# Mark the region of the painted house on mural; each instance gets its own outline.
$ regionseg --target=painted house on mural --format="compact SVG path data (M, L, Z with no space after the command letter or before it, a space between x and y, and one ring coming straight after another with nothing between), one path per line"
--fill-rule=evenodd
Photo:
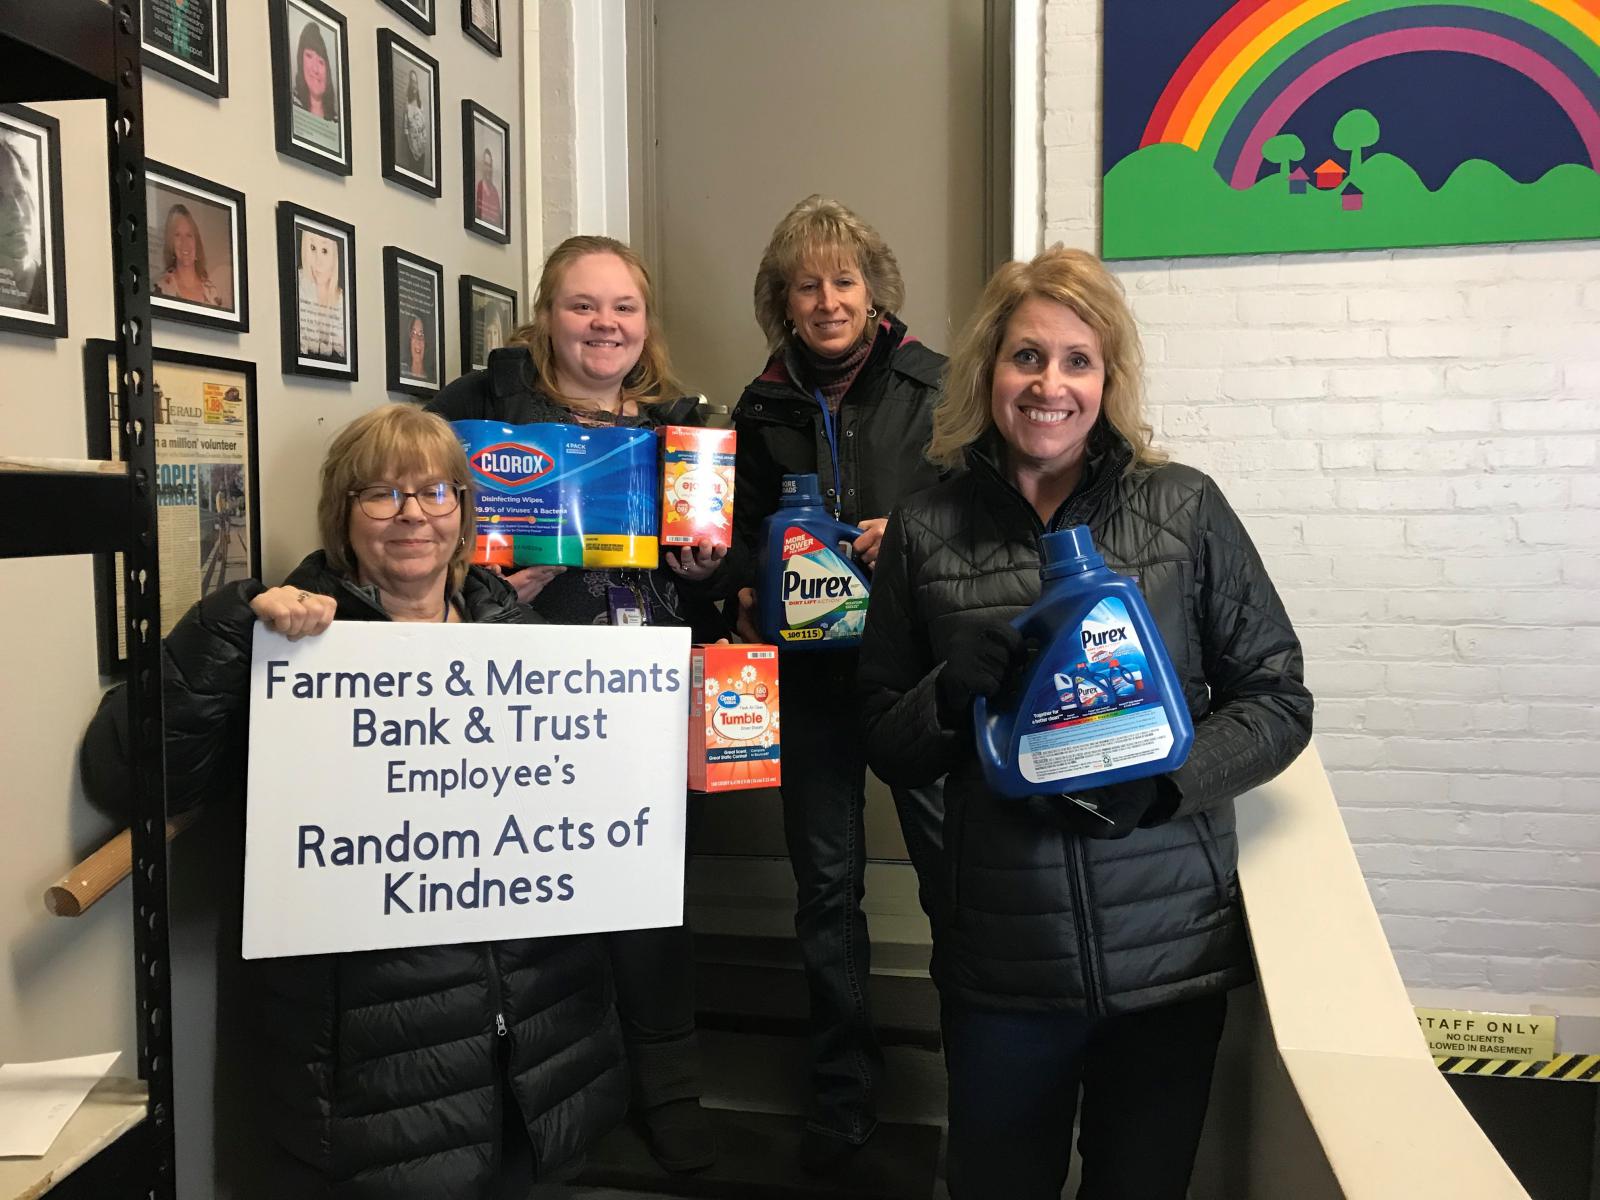
M1289 176L1289 194L1302 194L1306 192L1309 179L1307 172L1303 168L1297 167Z
M1314 169L1316 187L1323 190L1331 190L1337 188L1344 179L1346 171L1343 166L1332 159L1328 159Z
M1341 208L1345 211L1357 211L1362 209L1364 202L1364 192L1353 183L1347 183L1341 192Z

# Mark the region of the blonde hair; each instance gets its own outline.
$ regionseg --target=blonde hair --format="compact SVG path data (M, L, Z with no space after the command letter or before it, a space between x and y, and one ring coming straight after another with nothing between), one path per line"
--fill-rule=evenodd
M961 464L964 450L993 427L991 396L995 363L1012 316L1024 300L1036 296L1071 308L1097 335L1106 369L1100 417L1127 440L1133 451L1132 465L1161 463L1167 457L1152 446L1152 432L1144 413L1143 352L1138 330L1121 285L1095 255L1056 244L1028 262L1013 261L1000 267L988 282L971 319L961 333L950 359L944 394L934 413L932 438L926 455L933 463L949 469Z
M462 444L443 418L410 405L392 404L373 409L347 424L334 438L322 463L317 517L322 546L330 566L354 579L359 570L348 535L354 490L421 466L463 489L460 507L460 538L449 564L449 585L452 592L461 587L474 550L476 533L473 481Z
M622 402L647 405L675 399L682 389L673 374L664 334L659 319L653 283L642 259L631 247L613 238L596 235L581 235L567 238L550 253L544 264L529 320L515 329L505 345L525 345L531 354L541 388L554 399L570 405L572 400L560 393L555 376L554 346L550 331L554 300L569 267L580 258L595 254L615 255L632 271L643 304L648 334L638 362L622 382Z
M179 218L188 221L193 235L195 247L195 268L198 278L209 281L209 274L202 236L197 222L187 206L180 202L170 206L164 225L163 237L164 247L164 268L168 271L175 270L177 265L176 253L173 244L173 226Z
M755 317L767 339L769 352L777 353L786 343L789 285L804 266L814 263L828 264L838 260L853 263L861 272L871 305L881 312L898 312L904 302L904 284L896 258L877 231L842 204L814 193L798 203L777 225L762 256L753 287Z

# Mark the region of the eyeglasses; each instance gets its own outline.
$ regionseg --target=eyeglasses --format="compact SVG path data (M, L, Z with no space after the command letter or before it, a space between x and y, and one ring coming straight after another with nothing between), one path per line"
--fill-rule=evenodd
M391 485L375 485L350 491L349 495L355 497L363 512L370 518L377 520L393 519L401 514L407 501L414 497L423 514L429 516L444 516L457 510L463 488L445 480L427 483L417 491L405 491Z

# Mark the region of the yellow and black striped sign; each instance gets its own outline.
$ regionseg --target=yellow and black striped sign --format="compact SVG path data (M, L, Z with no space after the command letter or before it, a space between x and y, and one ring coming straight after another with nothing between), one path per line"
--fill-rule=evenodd
M1436 1056L1433 1061L1442 1072L1455 1075L1491 1076L1506 1078L1514 1077L1582 1082L1600 1082L1600 1055L1558 1054L1549 1060Z

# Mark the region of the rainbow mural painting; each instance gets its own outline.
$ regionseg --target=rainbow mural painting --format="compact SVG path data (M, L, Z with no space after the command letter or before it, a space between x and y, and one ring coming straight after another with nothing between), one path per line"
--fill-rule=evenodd
M1110 258L1374 248L1600 237L1600 0L1105 0L1104 13L1103 254Z

